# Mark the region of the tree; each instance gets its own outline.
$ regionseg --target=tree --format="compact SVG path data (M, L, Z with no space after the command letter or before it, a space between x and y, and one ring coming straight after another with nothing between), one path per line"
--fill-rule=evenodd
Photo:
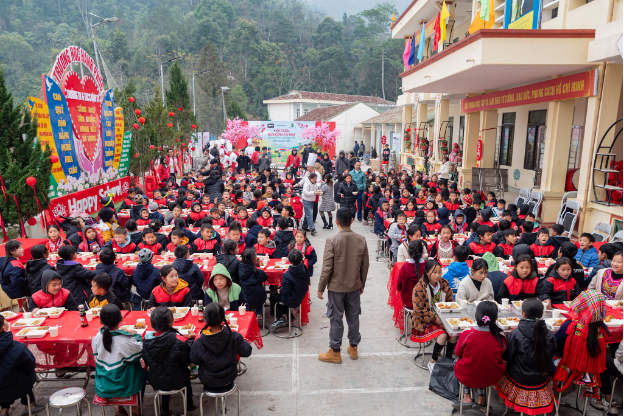
M312 40L316 49L323 49L335 46L340 46L342 43L342 34L343 28L341 24L330 17L325 17L318 26L312 37Z
M255 22L247 22L239 20L230 36L229 50L231 54L237 56L239 65L242 67L243 79L247 81L248 67L248 62L250 57L254 50L261 42L260 33Z
M33 176L36 180L35 192L43 210L49 206L49 199L47 195L50 184L50 176L52 164L50 160L50 151L47 146L43 151L37 139L37 125L36 120L32 120L28 109L23 106L14 106L12 94L8 92L5 84L3 70L0 71L0 172L2 176L5 188L0 196L0 212L6 223L17 227L20 221L24 222L40 213L35 198L35 194L30 186L26 184L26 179ZM17 200L18 207L15 202L14 195Z
M170 76L170 90L165 92L166 101L168 106L173 109L181 108L189 110L190 106L190 96L188 90L188 84L182 73L182 69L178 64L178 62L174 62L169 70Z
M227 115L228 119L233 119L237 117L244 120L247 120L247 117L243 109L237 101L231 100L227 105Z
M123 59L126 60L129 58L129 52L125 32L116 27L112 35L111 44L111 53L114 61L116 62Z
M237 84L230 90L229 96L232 101L237 103L244 113L248 98L241 84ZM229 116L229 109L228 114Z

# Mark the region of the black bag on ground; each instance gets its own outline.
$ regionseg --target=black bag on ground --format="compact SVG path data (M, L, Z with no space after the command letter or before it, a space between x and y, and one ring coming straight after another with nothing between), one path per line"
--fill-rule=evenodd
M458 401L459 393L459 383L454 374L454 362L452 359L445 357L440 357L437 362L430 377L429 390L445 398L454 402Z

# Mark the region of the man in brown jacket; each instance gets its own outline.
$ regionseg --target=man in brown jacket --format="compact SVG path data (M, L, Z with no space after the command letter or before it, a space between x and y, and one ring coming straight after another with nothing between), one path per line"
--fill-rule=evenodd
M348 334L349 346L347 350L351 359L358 359L357 346L362 338L359 331L360 295L363 293L369 266L369 258L367 245L365 237L352 231L350 227L353 220L351 212L348 208L339 208L336 215L336 223L340 232L332 238L326 240L322 268L317 295L318 299L323 299L323 292L328 289L327 316L330 320L330 349L325 353L319 355L319 361L341 364L342 360L340 352L344 330L343 317L345 313L348 326Z

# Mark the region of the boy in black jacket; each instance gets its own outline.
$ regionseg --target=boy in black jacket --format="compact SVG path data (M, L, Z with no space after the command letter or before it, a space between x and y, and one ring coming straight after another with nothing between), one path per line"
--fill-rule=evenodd
M296 308L300 306L308 291L309 287L309 282L308 271L303 261L303 254L298 249L292 249L288 255L288 259L291 264L287 272L283 274L282 286L275 292L270 295L271 311L272 313L277 303L277 310L276 319L270 326L271 331L287 325L288 321L283 317L289 313L289 308ZM278 304L281 300L282 304Z
M90 281L94 277L96 273L83 267L83 265L75 261L77 257L77 253L73 246L66 245L61 247L58 253L61 258L57 261L56 268L58 274L62 277L63 283L63 287L70 291L78 305L83 304L91 294L91 285Z
M189 249L186 245L182 245L175 248L174 253L176 257L172 265L178 273L179 278L187 282L192 298L196 300L204 300L204 295L202 288L204 281L204 276L198 266L190 258Z
M523 231L519 240L517 244L525 244L529 246L529 247L535 243L537 239L537 234L533 232L534 225L531 221L527 221L522 224Z
M276 248L273 254L273 258L277 258L286 257L288 254L288 247L291 242L295 240L295 237L293 231L290 227L289 220L281 216L278 221L278 229L275 234L273 240L276 246Z
M54 270L54 267L49 264L48 259L49 254L45 245L37 244L31 248L31 257L27 262L25 266L26 279L27 279L31 294L33 294L41 289L41 277L44 270Z
M111 276L113 281L111 287L119 301L123 303L130 302L134 304L134 310L140 310L140 298L131 292L131 281L120 268L115 265L116 254L111 248L103 248L99 254L101 263L96 266L96 273L106 273Z
M137 292L142 299L149 300L152 290L161 283L160 270L151 263L153 256L153 252L145 247L138 252L139 263L135 269L133 276L133 283L136 288Z
M185 334L189 338L184 340L172 326L174 321L172 312L166 306L161 306L154 309L150 315L150 323L155 332L148 332L145 337L142 356L148 367L147 379L152 387L157 390L178 390L186 387L187 412L195 409L192 398L192 387L190 381L190 354L195 334L192 330ZM170 395L162 395L161 416L169 416Z

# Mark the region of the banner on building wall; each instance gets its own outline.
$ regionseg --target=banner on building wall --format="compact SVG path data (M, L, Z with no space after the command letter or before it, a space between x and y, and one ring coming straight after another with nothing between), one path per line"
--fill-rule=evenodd
M392 133L392 149L397 151L397 154L401 152L401 136L403 136L399 133Z
M49 146L53 155L58 155L59 161L53 165L48 196L53 198L79 191L124 177L118 173L123 143L124 129L122 108L115 108L113 89L105 90L103 79L92 58L83 50L75 46L70 46L59 53L49 75L42 75L43 101L34 97L27 98L31 113L38 121L37 137L42 147ZM89 72L81 77L74 69L73 65ZM78 70L82 75L84 70Z
M579 98L593 96L597 95L597 82L598 70L589 71L528 85L467 98L461 100L461 113L464 114L472 112L488 110L555 101Z
M84 211L88 214L92 214L99 211L102 207L100 202L101 198L109 194L113 194L113 201L117 202L124 198L127 194L131 181L131 177L125 177L104 184L89 188L64 196L52 199L48 208L52 214L56 217L62 216L67 217L72 210Z
M542 3L542 0L506 0L504 20L504 29L539 29Z

